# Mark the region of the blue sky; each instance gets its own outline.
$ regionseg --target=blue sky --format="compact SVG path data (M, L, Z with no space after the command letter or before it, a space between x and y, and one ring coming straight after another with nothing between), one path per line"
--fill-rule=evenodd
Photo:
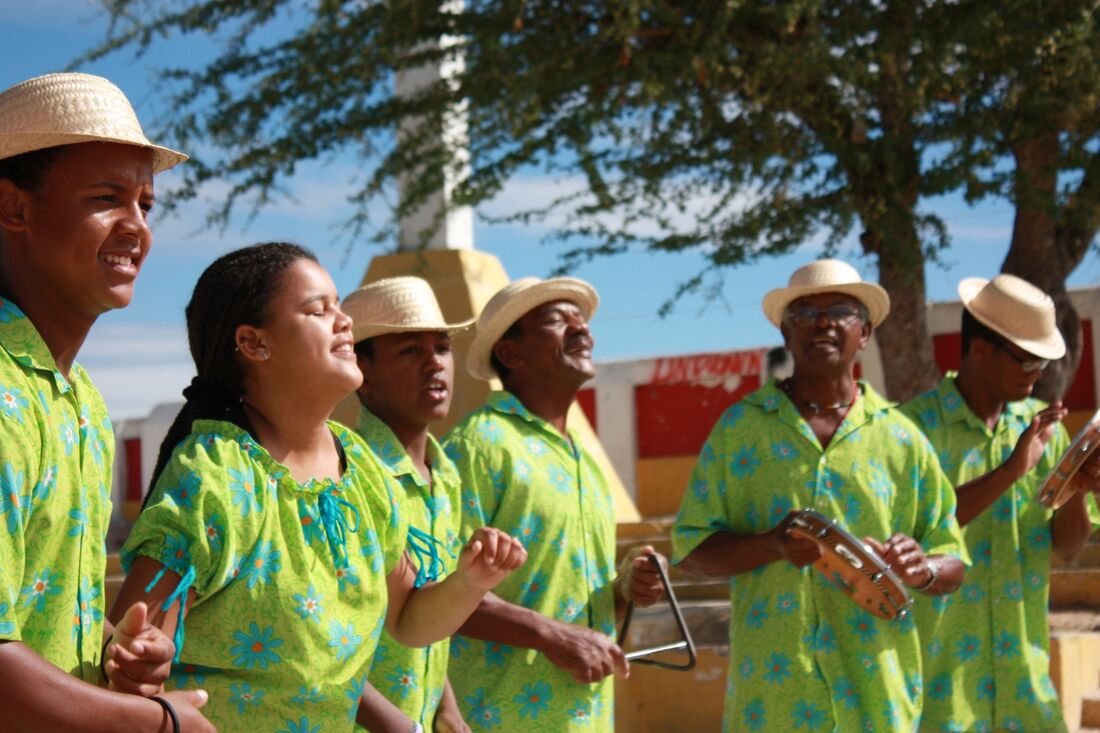
M177 216L154 218L155 248L141 275L133 305L100 318L80 358L100 387L114 419L144 415L156 403L175 400L193 372L183 326L183 309L199 273L213 258L230 249L268 239L291 239L314 249L344 294L358 284L371 258L385 251L365 244L350 247L334 228L351 213L345 201L354 163L340 161L304 166L290 185L294 198L221 232L201 229L205 205L191 204ZM775 345L779 337L758 306L766 290L783 285L792 270L820 254L811 242L797 252L729 272L721 300L683 299L670 317L658 318L657 310L679 283L698 272L705 264L698 255L633 253L588 264L574 273L594 283L603 303L594 325L599 361ZM0 67L0 89L36 75L60 70L106 35L106 19L91 0L36 0L7 3L0 36L7 62ZM927 267L930 299L953 299L955 283L964 276L994 276L1005 256L1011 230L1012 208L1003 202L972 208L954 197L937 202L934 209L949 225L954 244L943 256L944 264ZM194 40L175 43L139 59L123 53L81 69L109 77L127 93L148 130L159 107L153 82L158 65L178 63L180 53L202 56L204 43ZM499 256L509 276L546 275L554 268L560 249L541 243L552 221L542 227L492 225L475 220L475 246ZM514 180L484 211L500 214L540 201L571 183L532 176ZM1100 258L1092 252L1069 281L1076 286L1100 284ZM875 266L852 248L844 255L867 277L875 279ZM171 171L156 180L161 191L174 185Z

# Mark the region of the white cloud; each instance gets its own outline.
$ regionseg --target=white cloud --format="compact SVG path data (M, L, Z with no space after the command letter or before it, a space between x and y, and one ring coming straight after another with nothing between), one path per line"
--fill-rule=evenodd
M95 327L78 358L102 394L113 420L145 416L158 403L176 400L195 372L188 350L185 331L181 326L174 324L140 323L136 324L101 324Z
M180 401L180 394L195 372L190 360L187 363L165 364L151 364L135 363L124 366L106 366L101 364L85 363L85 367L103 396L112 420L116 422L124 419L147 416L154 406L162 402Z
M80 353L79 361L86 366L90 364L121 367L136 361L145 364L166 364L191 363L185 330L180 324L139 323L135 324L99 324L93 330Z

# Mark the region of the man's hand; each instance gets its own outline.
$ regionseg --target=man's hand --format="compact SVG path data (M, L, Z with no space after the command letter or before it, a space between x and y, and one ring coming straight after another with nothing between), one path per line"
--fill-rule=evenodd
M930 566L921 546L916 540L902 533L896 533L882 544L870 537L863 539L891 568L904 584L913 588L922 588L932 580L934 572Z
M488 592L526 561L527 552L519 540L497 529L490 527L481 527L474 532L460 557L456 574L460 574L466 583Z
M1018 480L1034 469L1043 456L1046 445L1052 437L1058 424L1068 413L1061 402L1057 402L1036 414L1029 425L1021 435L1012 453L1003 464L1014 480Z
M546 640L538 649L557 667L570 673L579 684L586 684L597 682L614 673L618 673L624 677L629 676L629 664L620 648L607 636L586 627L556 621L551 624Z
M145 603L139 602L132 605L115 628L112 639L105 652L104 671L108 678L110 689L146 697L160 694L163 690L163 683L170 673L172 658L175 652L174 643L158 628L147 621L148 610Z
M616 580L616 587L623 600L634 603L637 607L647 607L657 602L665 594L659 573L650 558L655 557L667 571L667 560L650 545L645 545L632 548L621 562Z
M772 531L776 551L781 557L799 568L812 564L822 558L822 552L817 543L807 538L790 533L791 521L800 513L792 510Z
M216 733L216 728L198 711L208 702L208 694L203 690L179 690L160 695L173 707L180 721L180 730L189 733ZM161 730L171 730L171 724L169 720L167 728L161 728Z

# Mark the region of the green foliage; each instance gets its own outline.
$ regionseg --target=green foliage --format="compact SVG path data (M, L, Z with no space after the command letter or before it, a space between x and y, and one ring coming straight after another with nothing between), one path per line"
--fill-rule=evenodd
M428 0L104 0L114 21L109 38L92 58L127 48L140 52L167 36L212 38L220 50L211 64L165 71L174 116L166 129L175 145L201 154L186 169L186 197L209 179L227 179L232 188L210 221L218 223L244 202L254 211L268 204L302 161L352 153L365 162L353 196L352 233L387 237L389 223L369 219L369 206L404 172L415 182L395 213L409 211L442 185L446 171L469 172L456 192L456 203L477 205L495 197L513 177L535 169L580 182L576 190L505 217L522 223L565 214L556 237L571 244L564 265L637 247L666 251L697 249L719 270L790 250L815 238L834 251L859 227L863 249L915 269L949 243L945 226L922 202L964 187L969 196L1010 195L1011 166L1004 164L1018 130L1005 121L1008 108L1021 129L1049 123L1051 114L1069 117L1060 127L1077 159L1090 159L1097 87L1090 3L828 0L690 2L686 0L472 0L463 7ZM469 161L440 146L434 134L397 139L391 131L412 118L424 129L440 129L456 108L468 114ZM391 94L395 73L459 55L463 71L408 98ZM1059 99L1079 100L1068 116ZM1089 47L1089 54L1061 53L1066 48ZM705 272L684 289L703 286Z

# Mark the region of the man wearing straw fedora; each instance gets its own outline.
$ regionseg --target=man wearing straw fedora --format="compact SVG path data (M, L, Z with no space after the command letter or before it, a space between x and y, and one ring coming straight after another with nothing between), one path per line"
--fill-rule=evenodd
M672 531L674 558L687 570L715 577L731 577L730 680L724 711L725 730L913 731L921 710L920 646L915 625L908 617L888 621L873 615L837 589L832 579L807 567L822 556L817 543L788 534L798 510L815 509L876 550L908 588L935 596L953 591L963 580L965 551L954 515L954 494L929 444L907 417L853 375L855 359L889 311L889 296L876 284L864 282L851 265L827 258L797 269L786 287L769 291L762 304L768 320L780 329L795 366L790 378L770 381L722 414L702 449Z
M924 646L926 699L921 731L1021 730L1036 733L1067 730L1049 673L1047 612L1051 550L1068 560L1081 548L1091 530L1095 504L1088 491L1097 487L1098 460L1092 460L1074 477L1078 491L1055 513L1037 501L1038 487L1068 446L1068 436L1060 421L1066 413L1060 402L1050 407L1029 395L1049 360L1063 357L1065 344L1057 328L1053 300L1039 289L1016 276L1001 274L991 280L967 277L957 287L963 306L960 369L947 375L935 389L909 402L903 408L923 430L939 454L941 466L956 486L957 514L974 566L960 592L949 598L921 599L916 611Z
M352 318L356 355L365 380L357 392L361 405L356 428L394 480L393 490L402 502L402 513L409 518L409 550L418 565L417 585L436 580L454 570L461 547L459 540L460 482L457 470L428 429L431 424L448 417L455 374L450 335L468 327L471 322L446 323L430 285L418 277L395 277L376 281L350 294L341 307ZM381 692L402 712L426 730L468 732L447 679L449 639L418 650L401 646L384 630L369 675L370 687L364 697L363 708L378 717L375 724L380 730L383 722L374 696Z
M518 536L528 550L528 562L483 603L452 642L451 679L468 721L509 731L612 731L613 673L628 671L623 653L613 641L616 607L630 600L641 605L652 605L662 594L659 577L646 556L654 553L650 546L631 551L616 574L614 517L610 490L596 462L567 425L567 413L582 385L596 374L592 361L593 341L588 324L598 305L598 295L588 283L572 278L523 278L507 285L484 306L467 358L467 370L480 379L499 377L505 389L490 394L485 405L456 425L446 439L446 448L462 474L462 535L486 523Z
M104 312L130 304L135 281L152 244L147 218L154 201L153 175L185 160L187 156L149 142L122 90L101 77L71 73L39 76L0 92L0 473L0 677L6 682L0 712L6 730L161 730L178 719L189 732L211 729L197 710L207 699L200 690L142 699L160 692L172 652L171 642L145 621L145 606L137 603L113 631L104 622L105 537L109 519L113 434L102 399L86 373L74 360L93 323ZM98 688L109 676L111 687L129 695Z

